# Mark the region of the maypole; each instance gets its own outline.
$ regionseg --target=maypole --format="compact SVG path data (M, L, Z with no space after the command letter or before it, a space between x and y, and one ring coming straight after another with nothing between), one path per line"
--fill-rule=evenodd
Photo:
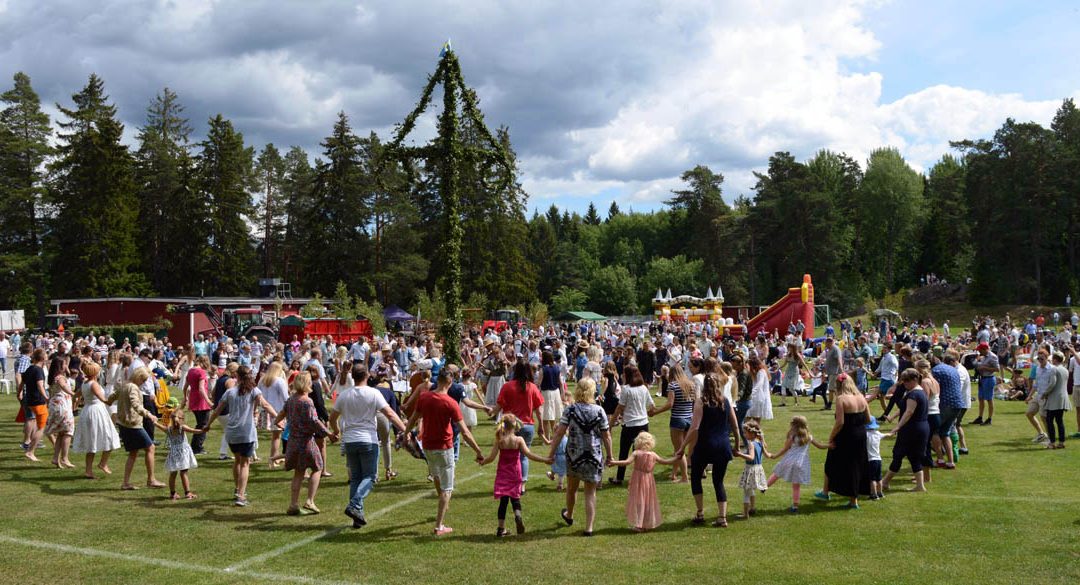
M438 168L439 196L441 200L446 238L442 245L445 269L442 279L446 317L440 328L444 343L444 351L450 363L461 363L460 344L463 331L461 268L461 256L464 234L461 220L459 170L467 159L499 164L508 170L506 182L513 181L513 167L509 154L486 128L473 92L465 84L457 58L448 41L443 46L435 73L428 80L418 104L397 129L394 139L387 148L388 156L402 161L421 159L434 163L433 168ZM429 107L435 85L443 86L443 110L439 115L438 135L430 145L420 147L403 145L404 140L414 128L417 118ZM468 146L469 157L465 156L466 147L461 140L461 117L467 118L481 139L482 146Z

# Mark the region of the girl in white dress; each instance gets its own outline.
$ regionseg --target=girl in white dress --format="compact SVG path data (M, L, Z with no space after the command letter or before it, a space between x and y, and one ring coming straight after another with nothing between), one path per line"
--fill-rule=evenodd
M746 414L747 418L762 420L771 420L773 416L768 373L764 363L758 357L752 357L747 361L753 381L751 400L751 404Z
M109 408L105 403L107 397L104 390L97 380L101 369L97 363L88 360L81 365L85 380L81 388L83 406L76 424L71 450L77 453L85 453L85 478L97 479L92 470L96 452L102 455L97 467L105 474L111 474L108 461L112 450L119 449L121 445L118 433L110 415Z
M811 482L811 464L808 449L811 444L820 449L827 449L828 445L816 441L809 432L807 420L804 416L794 416L791 421L784 446L778 453L767 455L774 459L780 459L767 481L767 485L771 487L780 478L792 484L792 505L789 511L797 514L800 498L801 486Z
M180 499L175 489L176 477L180 476L186 499L192 500L198 497L191 489L188 471L198 466L195 456L186 437L186 433L205 433L207 429L194 429L184 424L184 412L181 408L173 412L168 427L156 421L155 426L166 432L166 439L169 450L165 463L166 469L170 474L169 479L170 499L174 501Z

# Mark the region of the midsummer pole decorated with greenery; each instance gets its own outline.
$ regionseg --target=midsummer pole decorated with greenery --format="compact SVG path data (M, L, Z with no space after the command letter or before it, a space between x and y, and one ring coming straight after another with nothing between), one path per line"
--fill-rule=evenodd
M387 148L388 157L399 160L424 159L438 172L438 191L443 211L444 240L442 254L445 263L442 286L447 316L439 328L444 341L444 352L450 363L461 363L460 345L463 329L462 300L462 251L464 232L461 219L460 166L475 161L488 165L498 165L507 170L502 181L511 182L514 176L512 159L505 148L487 129L475 93L464 82L458 60L448 41L443 47L436 71L429 78L416 107L397 128L394 138ZM438 134L431 144L423 146L410 146L402 144L414 128L417 119L429 107L436 84L443 87L443 108L439 115ZM467 121L471 130L479 134L481 146L465 145L462 140L462 121Z

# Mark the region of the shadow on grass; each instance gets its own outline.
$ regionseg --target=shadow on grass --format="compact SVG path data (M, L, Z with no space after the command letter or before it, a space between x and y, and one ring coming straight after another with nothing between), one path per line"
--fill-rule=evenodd
M97 493L120 492L118 482L112 483L102 479L94 480L87 479L82 475L58 475L45 478L32 478L15 473L10 476L10 482L23 483L37 486L44 495L64 495ZM72 485L86 486L70 489L59 489L51 485L57 482L68 482Z

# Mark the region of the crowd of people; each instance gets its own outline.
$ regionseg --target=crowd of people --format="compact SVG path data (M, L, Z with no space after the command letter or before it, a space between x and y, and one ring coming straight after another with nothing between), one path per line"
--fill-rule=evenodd
M953 332L949 323L841 323L827 326L823 337L804 339L800 324L745 340L724 336L710 323L606 323L554 324L468 332L461 341L461 362L449 363L438 340L389 334L338 345L329 338L272 342L201 335L189 345L175 347L167 338L117 342L105 336L40 335L30 338L0 334L0 357L13 354L25 457L34 462L45 437L53 444L52 465L75 469L70 453L84 454L83 475L92 480L111 473L110 454L122 447L126 453L121 489L139 489L133 475L141 457L148 488L166 488L171 499L196 499L191 472L209 455L205 436L219 420L222 431L217 457L232 460L235 506L248 506L247 484L262 440L269 439L265 467L291 471L289 515L321 512L316 502L321 480L332 476L328 444L340 443L350 492L344 512L356 528L366 525L365 500L377 482L395 480L394 456L401 450L424 460L438 499L434 535L452 533L447 520L462 443L472 450L479 465L497 465L493 495L499 501L497 536L506 535L509 508L517 534L525 531L522 508L533 463L545 466L547 476L566 497L560 517L569 526L579 518L579 493L584 507L583 535L593 535L598 489L627 483L626 519L634 531L652 530L663 522L656 491L655 466L670 466L669 481L689 484L695 507L692 524L706 524L704 479L711 477L716 513L712 526L728 526L726 475L731 460L744 460L737 485L743 492L742 519L755 516L758 496L781 479L791 485L791 513L799 512L803 487L812 483L811 447L826 451L819 500L841 499L857 510L860 498L883 499L907 460L913 475L913 491L925 491L933 469L955 470L969 450L964 426L992 424L996 399L1023 399L1038 442L1053 450L1066 447L1065 412L1080 405L1080 345L1075 314L1059 330L1048 329L1045 321L977 318L968 330ZM792 416L785 436L771 448L760 423L774 418L789 399L812 401L833 412L833 426L814 435L805 416ZM482 419L492 420L496 437L486 454L472 433ZM671 457L658 454L660 414L666 414ZM168 484L157 478L157 448L163 445ZM883 469L883 439L893 439L889 464ZM979 416L965 422L975 392ZM779 460L766 474L765 459Z

